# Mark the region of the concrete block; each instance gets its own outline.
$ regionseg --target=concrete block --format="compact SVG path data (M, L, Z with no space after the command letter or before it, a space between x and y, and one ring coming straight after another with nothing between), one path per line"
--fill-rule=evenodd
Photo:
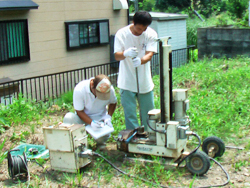
M197 34L198 38L207 38L207 33L206 29L202 28L198 28L197 30Z
M207 39L210 40L221 40L222 36L221 33L222 33L221 29L208 29L207 32Z
M244 29L244 41L250 42L250 29Z
M235 41L244 41L244 37L245 39L244 34L244 30L238 29L234 29L232 35L232 40Z
M233 31L230 29L226 30L223 30L221 38L221 40L226 41L231 41L232 39L232 35Z

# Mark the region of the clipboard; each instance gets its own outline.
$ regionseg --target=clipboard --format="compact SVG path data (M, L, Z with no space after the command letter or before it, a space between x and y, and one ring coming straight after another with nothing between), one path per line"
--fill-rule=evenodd
M86 126L86 130L96 141L99 138L111 133L115 130L114 129L113 127L109 127L108 125L104 125L104 127L100 128L96 128L94 129L89 125Z

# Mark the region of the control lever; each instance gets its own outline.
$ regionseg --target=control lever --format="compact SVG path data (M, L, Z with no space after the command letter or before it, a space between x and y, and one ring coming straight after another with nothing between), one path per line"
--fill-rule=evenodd
M125 144L128 144L131 140L137 133L138 129L136 130L135 131L130 137L126 139Z

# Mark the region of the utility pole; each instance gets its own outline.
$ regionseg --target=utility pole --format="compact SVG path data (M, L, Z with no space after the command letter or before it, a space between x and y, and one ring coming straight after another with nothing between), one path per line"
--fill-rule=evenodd
M250 25L250 0L249 2L249 27Z
M136 12L138 12L138 0L134 0L135 13Z

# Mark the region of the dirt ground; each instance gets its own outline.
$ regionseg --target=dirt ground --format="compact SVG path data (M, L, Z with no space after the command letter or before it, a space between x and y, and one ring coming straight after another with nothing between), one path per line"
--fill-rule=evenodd
M230 177L230 183L223 187L250 187L250 151L245 149L241 150L238 149L226 148L226 151L220 160L223 167L228 173ZM59 172L53 172L50 168L50 164L48 160L43 166L46 166L46 170L34 163L29 164L29 170L32 175L30 181L36 181L35 187L72 187L69 185L65 185L53 179L55 176L58 181L63 174ZM200 177L196 177L192 187L205 187L211 185L216 185L224 183L227 179L225 174L217 164L213 164L205 175ZM58 124L58 122L62 121L63 114L54 114L41 121L36 127L34 135L31 133L26 139L26 143L32 144L43 145L43 138L42 127ZM30 126L20 126L16 127L12 127L0 136L0 144L6 139L6 142L2 151L7 151L11 148L15 147L20 144L18 138L10 141L10 139L14 132L18 135L23 131L27 130L27 131L31 132ZM82 178L82 182L86 187L116 187L115 182L120 182L124 177L119 172L112 170L113 175L112 180L113 183L100 186L97 185L97 180L91 178L93 174L91 173L86 173ZM10 187L8 186L16 187L17 185L12 183L12 181L8 174L8 169L7 160L6 158L0 166L0 187ZM171 187L188 187L194 178L186 169L185 174L169 182ZM111 156L119 156L115 165L119 167L124 161L125 153L116 150L116 143L109 143L106 155ZM135 186L132 180L128 178L126 185L119 184L119 187L135 187ZM48 172L51 174L53 173L53 177L47 176L51 178L49 183L43 179ZM244 148L244 144L235 146ZM233 146L233 144L225 143L227 147L228 145ZM167 185L167 182L162 182L162 185ZM137 185L136 187L144 187L144 185ZM91 164L87 167L91 169ZM20 187L28 187L23 185Z

